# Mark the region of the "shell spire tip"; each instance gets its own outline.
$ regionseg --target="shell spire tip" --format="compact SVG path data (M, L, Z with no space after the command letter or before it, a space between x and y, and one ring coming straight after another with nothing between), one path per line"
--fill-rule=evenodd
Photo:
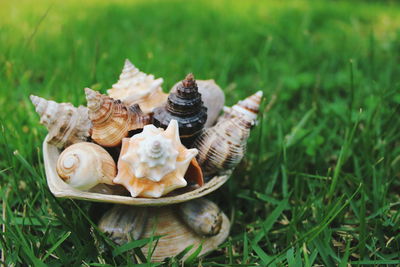
M193 87L195 84L195 79L193 73L188 73L190 74L187 74L185 78L182 82L184 87L187 88Z

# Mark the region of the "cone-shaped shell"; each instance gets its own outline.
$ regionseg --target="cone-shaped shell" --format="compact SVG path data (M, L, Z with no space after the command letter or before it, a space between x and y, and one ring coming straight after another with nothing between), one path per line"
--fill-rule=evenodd
M216 121L224 106L225 101L225 97L224 93L221 88L217 85L213 79L208 80L196 80L196 81L198 87L198 91L201 95L202 100L204 105L207 109L207 119L204 128L208 128L214 125ZM177 87L181 82L175 84L171 90L171 92L175 92Z
M187 184L184 175L191 161L197 154L197 149L187 149L180 143L178 125L176 121L172 120L166 130L149 125L145 126L142 133L134 135L131 139L123 139L122 147L120 157L118 161L118 174L113 182L124 185L130 192L132 197L138 196L156 198L160 197L172 191L177 188L185 187Z
M234 117L222 120L214 126L203 131L203 132L196 140L193 146L199 150L199 153L197 159L202 169L203 173L206 177L232 169L241 161L246 149L246 143L249 136L251 125L252 127L252 120L250 121L246 120L241 117Z
M224 107L224 113L220 120L225 119L233 117L245 117L246 120L252 121L253 126L254 125L256 121L260 106L261 100L263 95L263 91L259 91L254 94L238 102L238 103L231 107Z
M93 90L86 88L85 90L89 112L89 117L93 123L91 139L104 147L111 147L119 145L124 137L128 136L129 131L143 128L145 125L150 123L152 117L143 113L138 105L127 106L120 101L101 94Z
M221 223L219 233L211 237L207 237L198 234L182 220L176 205L172 205L159 208L152 207L146 208L147 212L147 221L144 225L144 229L142 232L143 220L138 220L143 217L142 207L126 207L118 205L100 219L99 228L103 231L109 234L112 240L119 244L125 243L129 240L137 238L141 239L155 237L159 237L156 248L153 242L150 248L148 244L141 248L142 252L147 255L149 249L153 251L151 258L151 262L162 262L165 258L176 256L188 247L193 246L183 257L184 260L193 253L201 246L200 256L215 249L226 239L229 234L230 222L226 215L222 212L220 213Z
M207 119L207 109L203 104L193 74L188 74L181 84L177 86L176 91L169 94L167 104L154 110L153 125L166 129L171 120L177 120L179 125L179 131L182 142L185 146L190 147L194 140L201 132Z
M49 133L48 142L60 148L62 148L78 142L83 142L87 140L91 126L91 122L88 117L88 109L82 106L76 107L69 103L57 103L37 96L31 95L30 98L36 110L40 117L40 123L46 126Z
M125 104L129 106L134 104L138 104L144 113L149 113L153 111L153 109L162 105L166 102L168 95L163 92L161 86L163 82L163 78L155 79L153 75L149 75L142 72L137 68L126 58L125 63L119 78L118 82L113 85L111 89L107 90L108 95L114 99L121 100Z
M112 181L116 174L116 165L112 158L105 149L93 143L81 142L70 146L63 151L57 161L57 173L64 181L74 188L82 190L88 190L101 183L113 185Z

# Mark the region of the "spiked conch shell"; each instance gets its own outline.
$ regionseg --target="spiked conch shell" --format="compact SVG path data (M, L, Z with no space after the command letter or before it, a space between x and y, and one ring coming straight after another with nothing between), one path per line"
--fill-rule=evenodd
M112 181L116 174L116 165L112 158L105 149L93 143L86 142L82 142L70 146L63 151L57 161L57 173L64 181L74 188L82 190L88 190L100 183L103 183L113 185Z
M240 101L236 104L231 107L224 107L224 113L221 117L221 119L225 119L233 117L245 117L246 120L251 121L252 125L254 125L256 121L263 93L262 91L259 91L254 94Z
M124 137L128 136L129 131L143 128L145 125L150 123L152 117L143 113L138 105L133 105L129 107L117 100L115 100L105 95L103 95L93 90L86 88L85 90L89 112L89 117L93 124L91 139L97 143L106 147L111 147L119 145Z
M49 132L48 138L48 142L60 148L76 143L86 141L88 137L91 126L91 123L88 117L88 109L82 106L76 107L69 103L57 103L37 96L31 95L30 98L36 110L40 117L40 123L46 126Z
M136 196L158 198L168 193L177 188L185 187L187 184L184 175L191 161L197 154L197 149L186 149L181 143L179 136L178 124L176 120L172 120L165 131L152 125L145 126L142 133L134 135L131 139L123 138L122 147L120 157L118 161L118 174L113 183L123 184L130 191L132 198Z
M137 68L126 58L124 66L117 82L107 92L110 97L121 100L125 104L129 106L134 104L138 104L144 113L148 113L152 112L154 108L158 107L165 103L168 95L162 92L161 84L164 82L162 78L155 79L153 75L149 75L142 72Z

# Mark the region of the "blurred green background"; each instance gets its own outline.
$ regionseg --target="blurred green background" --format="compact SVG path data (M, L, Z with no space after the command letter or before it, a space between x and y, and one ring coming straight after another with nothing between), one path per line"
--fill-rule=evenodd
M229 215L232 222L231 236L218 250L201 259L193 257L188 264L214 265L218 264L295 266L364 264L371 265L400 264L399 198L400 186L400 5L395 1L104 1L14 1L2 0L0 4L0 124L0 182L2 206L0 245L2 250L2 261L19 265L92 266L124 265L133 262L129 252L118 255L112 253L114 248L95 230L86 214L92 204L78 201L54 199L47 187L42 162L41 145L46 133L29 99L30 93L62 103L85 104L83 88L88 87L105 92L117 79L126 57L143 71L164 79L163 89L167 93L173 84L192 71L198 79L214 79L226 92L226 104L230 105L258 90L263 90L265 98L261 118L249 141L248 153L227 184L210 196ZM170 265L178 265L179 257L167 260Z

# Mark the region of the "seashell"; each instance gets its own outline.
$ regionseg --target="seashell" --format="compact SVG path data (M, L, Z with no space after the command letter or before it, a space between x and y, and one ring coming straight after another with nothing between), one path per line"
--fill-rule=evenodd
M179 211L180 215L183 220L193 231L202 236L213 236L218 234L221 230L222 220L221 211L217 205L211 201L203 198L198 199L194 200L183 203L179 205Z
M47 141L51 144L61 148L68 146L75 143L86 141L89 136L89 132L91 127L91 122L88 117L88 109L82 106L76 107L69 103L57 103L37 96L31 95L30 98L36 110L40 117L40 123L46 126L49 132Z
M171 120L177 120L179 125L179 130L181 141L185 146L190 147L193 142L202 130L207 119L207 109L203 104L193 74L188 74L181 84L177 86L176 91L170 93L166 105L155 109L154 112L153 123L156 127L167 128Z
M48 135L43 142L43 157L47 183L52 194L57 197L90 201L99 202L114 203L126 205L153 206L162 206L180 203L204 196L216 190L224 184L229 178L231 172L224 173L223 175L214 177L202 186L189 191L189 189L174 195L170 194L161 198L139 198L141 197L132 198L127 190L121 185L108 186L112 188L112 195L104 190L95 190L98 186L87 191L78 190L70 186L63 181L57 173L56 169L57 161L61 153L59 149L47 142ZM185 174L185 178L190 184L191 180L187 176L189 172L189 167ZM122 186L124 190L119 190Z
M198 255L202 255L215 249L226 239L229 233L230 223L226 215L222 212L220 212L221 223L220 230L216 235L207 237L197 234L193 229L183 222L179 213L177 205L173 205L162 207L153 207L143 208L118 205L105 214L99 221L99 229L110 234L113 241L120 245L134 239L144 239L158 236L157 245L151 244L147 244L141 248L142 252L147 256L149 248L152 250L151 259L152 262L162 262L165 258L177 255L191 245L192 249L186 253L183 260L196 251L201 244L201 250ZM145 212L141 209L147 209L147 220L144 220Z
M137 104L128 107L120 101L101 94L86 87L85 91L88 104L89 113L89 117L93 125L91 139L102 146L109 147L118 146L124 137L128 136L129 131L143 128L145 124L149 124L151 120L151 116L147 115L144 115L140 108Z
M103 183L113 185L112 181L116 174L116 167L115 163L109 154L101 147L93 143L86 142L82 142L70 146L63 151L57 161L57 172L60 177L73 188L84 190L88 190L98 184Z
M162 105L166 102L168 95L163 92L161 86L163 82L162 78L155 79L153 75L149 75L142 72L137 68L126 58L125 63L119 78L118 82L113 85L111 89L107 90L108 95L114 99L121 100L125 104L129 106L135 104L139 104L144 113L149 113L153 111L153 109Z
M246 120L252 121L252 125L254 125L256 121L263 93L262 91L259 91L254 94L238 102L238 103L231 107L224 107L224 113L221 117L221 120L233 117L246 117Z
M187 149L180 143L178 125L177 120L172 120L165 131L152 125L148 125L144 127L143 132L135 135L131 139L123 138L121 153L118 162L118 174L113 183L121 184L127 188L130 192L132 197L150 197L157 198L170 192L177 188L185 187L187 184L184 175L191 161L197 154L197 149Z
M225 101L225 97L224 93L221 88L217 85L213 79L209 80L196 80L197 85L198 87L198 91L201 95L202 100L204 105L207 109L207 120L204 127L208 128L214 125L220 113L224 106ZM171 92L176 91L176 87L180 84L178 83L173 86Z
M206 177L221 172L232 169L241 161L246 149L246 142L249 136L251 127L253 121L246 120L248 117L231 117L231 118L223 120L218 123L214 126L205 130L196 140L193 146L199 150L199 153L197 159L202 169L203 173Z
M98 226L100 230L108 234L111 240L112 240L119 245L122 245L128 242L135 240L140 239L145 228L147 223L148 215L148 209L141 207L133 207L122 205L115 205L112 209L108 210L102 217L99 222Z

